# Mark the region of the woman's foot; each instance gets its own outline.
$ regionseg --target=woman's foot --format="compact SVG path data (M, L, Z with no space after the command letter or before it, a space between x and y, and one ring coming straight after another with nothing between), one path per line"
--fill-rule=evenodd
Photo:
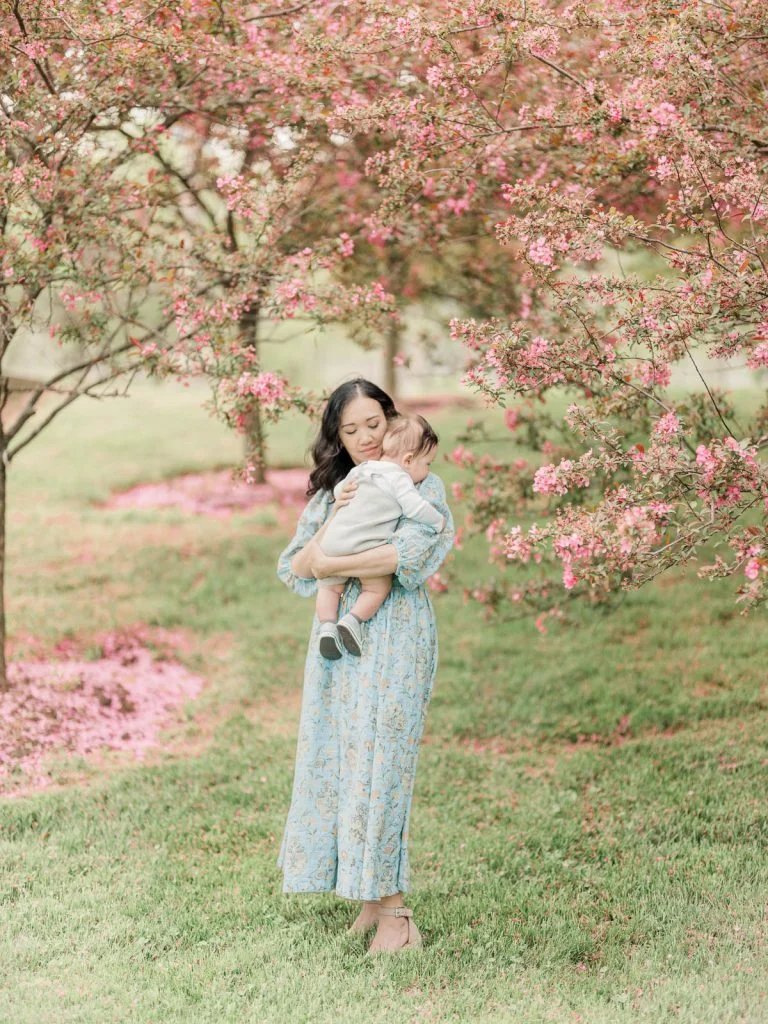
M347 930L351 933L364 933L375 927L378 920L378 902L365 901L361 910L354 922Z
M368 949L370 953L395 951L408 948L420 948L422 944L422 937L412 919L412 910L403 907L397 908L390 908L380 908L376 933ZM405 916L396 916L392 913L398 908Z

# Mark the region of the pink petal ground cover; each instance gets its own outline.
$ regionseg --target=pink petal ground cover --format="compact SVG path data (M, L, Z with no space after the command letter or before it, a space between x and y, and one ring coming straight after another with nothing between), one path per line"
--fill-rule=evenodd
M102 506L109 509L122 508L178 508L186 512L222 518L268 504L275 504L283 508L295 508L305 505L309 471L304 468L267 470L267 482L263 484L249 484L234 479L230 470L182 475L171 480L142 484L110 497ZM403 412L431 415L448 406L474 409L474 403L467 398L448 395L401 399L398 404Z
M142 484L114 496L105 503L105 508L150 508L175 507L187 512L225 518L236 512L243 512L258 506L273 503L283 506L299 506L305 504L308 481L308 470L301 468L268 471L266 484L252 484L233 480L231 471L227 470L198 474L187 474L168 481Z
M108 634L96 639L102 655L95 660L85 660L74 642L68 653L64 644L60 660L38 659L11 662L9 666L10 691L0 695L0 789L12 790L14 782L43 786L50 782L44 768L45 755L91 755L106 747L113 750L131 750L139 760L147 749L158 742L160 731L174 721L179 707L200 694L205 682L178 662L157 656L145 646L142 629L129 633Z

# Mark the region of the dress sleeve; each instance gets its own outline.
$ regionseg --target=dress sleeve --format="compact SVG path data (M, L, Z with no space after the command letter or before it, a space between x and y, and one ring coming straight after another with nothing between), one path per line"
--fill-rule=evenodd
M443 516L420 494L407 472L393 474L390 482L390 486L404 513L408 518L424 523L439 531L445 524Z
M307 504L299 520L295 534L291 541L278 558L277 573L279 579L300 596L313 596L317 591L317 580L313 578L309 579L297 576L291 568L291 559L306 545L325 522L331 505L329 492L319 490Z
M444 485L437 475L430 473L418 488L420 495L440 512L446 518L443 532L436 533L432 527L407 519L402 519L389 542L397 549L398 561L395 575L400 584L407 590L414 590L423 585L428 578L438 570L452 548L454 533L453 517L447 503Z

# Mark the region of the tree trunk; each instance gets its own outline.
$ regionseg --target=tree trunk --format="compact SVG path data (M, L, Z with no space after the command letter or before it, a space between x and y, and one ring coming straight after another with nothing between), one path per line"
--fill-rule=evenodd
M383 372L383 388L394 400L397 396L397 376L394 358L399 351L401 327L398 323L393 322L389 327L384 337L383 356L384 361Z
M6 510L6 485L7 467L5 459L5 438L1 422L0 425L0 692L6 692L10 687L7 674L6 655L5 583Z
M245 457L248 463L254 467L254 482L263 484L266 480L266 433L260 407L257 402L246 424L245 439ZM259 347L259 330L260 306L257 305L244 313L241 320L244 337L244 344L250 348L258 355Z
M248 463L254 467L253 479L255 483L264 483L266 479L266 440L260 406L257 404L247 423L245 439L245 453Z

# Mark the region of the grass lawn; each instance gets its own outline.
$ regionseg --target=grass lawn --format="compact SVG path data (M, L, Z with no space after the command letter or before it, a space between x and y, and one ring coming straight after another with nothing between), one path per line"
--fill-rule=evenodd
M283 897L275 860L290 796L303 664L312 607L278 584L273 567L287 536L272 507L218 521L170 511L104 511L96 504L113 490L186 471L225 466L237 456L238 443L198 409L199 393L169 386L141 386L130 400L77 405L31 447L12 469L9 532L9 622L14 651L140 623L186 631L185 662L210 680L204 694L145 764L108 756L99 765L58 763L52 790L0 802L0 1022L11 1024L214 1024L430 1021L515 1022L763 1022L768 1019L768 853L767 633L760 615L744 619L734 612L730 586L672 577L627 598L617 612L576 612L574 626L541 637L530 622L489 623L454 590L436 598L441 641L441 664L419 762L412 826L413 905L426 948L401 957L364 959L365 939L344 934L356 908L330 894ZM308 441L306 428L294 420L275 434L272 450L277 463L297 463ZM487 571L481 544L472 543L452 563L461 582L472 583ZM434 417L448 451L465 412Z

